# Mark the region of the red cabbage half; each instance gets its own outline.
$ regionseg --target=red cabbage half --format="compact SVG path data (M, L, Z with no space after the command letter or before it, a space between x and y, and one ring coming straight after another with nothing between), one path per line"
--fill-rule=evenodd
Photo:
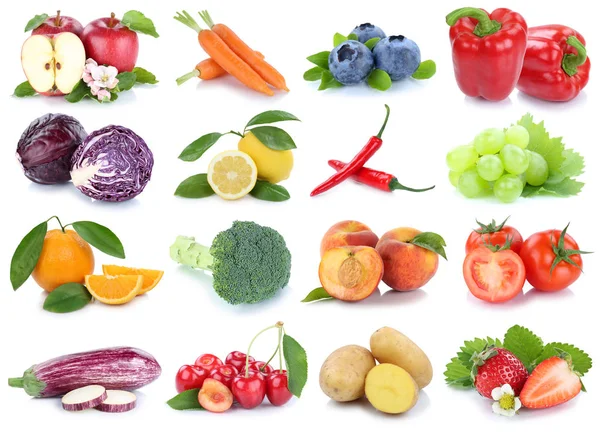
M96 200L115 202L125 201L134 198L142 192L150 179L154 162L152 153L143 139L131 130L121 126L111 125L90 134L72 156L71 165L71 177L74 185L84 194Z
M16 155L22 166L25 176L32 181L41 184L52 184L66 182L71 179L70 174L71 158L76 149L81 145L87 134L82 125L73 117L67 115L49 113L33 121L23 133L18 143Z

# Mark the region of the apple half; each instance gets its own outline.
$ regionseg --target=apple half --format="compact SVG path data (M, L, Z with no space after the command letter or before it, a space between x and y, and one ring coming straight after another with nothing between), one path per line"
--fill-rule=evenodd
M30 85L39 93L45 95L60 95L69 94L77 83L81 80L85 66L86 58L85 48L78 36L68 31L53 35L33 35L24 42L21 53L21 61L24 72Z

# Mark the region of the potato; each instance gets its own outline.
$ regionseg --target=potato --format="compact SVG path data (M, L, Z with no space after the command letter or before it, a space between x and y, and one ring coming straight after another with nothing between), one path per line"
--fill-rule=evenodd
M379 363L389 363L400 367L407 371L417 383L421 389L425 388L432 380L433 371L431 363L427 356L415 343L402 333L394 329L387 327L383 327L375 332L371 337L370 342L371 351L373 355Z
M368 372L375 367L375 361L370 351L363 347L355 345L347 345L336 350L326 359L321 368L319 380L322 391L330 398L339 402L346 402L355 400L364 396L365 392L365 382Z
M418 401L419 391L419 386L408 372L402 368L392 364L379 364L367 374L365 389L367 398L374 408L385 413L392 414L398 414L406 412L413 408Z

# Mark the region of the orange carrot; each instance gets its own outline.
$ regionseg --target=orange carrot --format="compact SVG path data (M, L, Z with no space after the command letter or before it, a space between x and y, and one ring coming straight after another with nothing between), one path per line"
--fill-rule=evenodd
M207 11L203 11L200 15L204 21L229 47L232 51L249 65L253 69L269 84L277 89L289 91L284 78L274 67L256 55L255 51L251 48L228 27L223 24L217 24L215 25Z
M228 74L223 68L221 68L213 59L209 58L200 62L196 65L194 70L184 75L176 80L178 85L182 84L188 80L194 77L204 80L211 80ZM265 58L259 51L255 53L262 58Z
M196 31L198 35L198 40L201 46L204 50L218 65L245 85L252 89L270 96L272 96L273 92L259 74L253 70L250 66L235 54L216 33L211 30L203 30L190 15L185 11L181 12L174 18Z

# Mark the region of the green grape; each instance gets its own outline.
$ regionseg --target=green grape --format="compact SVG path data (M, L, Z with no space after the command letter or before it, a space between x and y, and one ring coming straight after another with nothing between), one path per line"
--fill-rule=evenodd
M459 179L457 188L461 194L468 198L474 198L482 195L488 191L490 186L488 182L487 182L478 175L476 169L471 169L462 173Z
M524 173L527 169L529 165L529 158L523 149L515 145L511 144L506 144L502 149L499 155L504 167L508 173L518 175Z
M523 182L517 175L506 174L496 181L494 185L494 194L501 202L509 203L514 201L521 196L524 186Z
M501 160L499 156L495 155L483 155L479 160L477 164L477 171L480 177L487 181L495 181L503 175L504 171L504 167Z
M505 138L503 130L494 128L490 128L485 130L478 135L477 136L474 141L475 148L480 155L491 154L495 154L499 152L503 147L505 143Z
M477 161L478 157L477 151L473 145L463 145L455 148L448 152L446 157L446 161L448 168L452 171L460 172L461 173L474 166Z
M517 146L523 149L527 148L530 138L528 130L524 127L519 125L514 125L506 130L505 135L505 140L507 144L512 144Z
M457 187L458 185L459 180L462 173L454 171L449 171L448 177L452 186Z
M529 165L525 173L525 181L529 184L533 186L540 186L545 183L549 176L549 168L547 163L545 159L539 153L526 150L529 160Z

